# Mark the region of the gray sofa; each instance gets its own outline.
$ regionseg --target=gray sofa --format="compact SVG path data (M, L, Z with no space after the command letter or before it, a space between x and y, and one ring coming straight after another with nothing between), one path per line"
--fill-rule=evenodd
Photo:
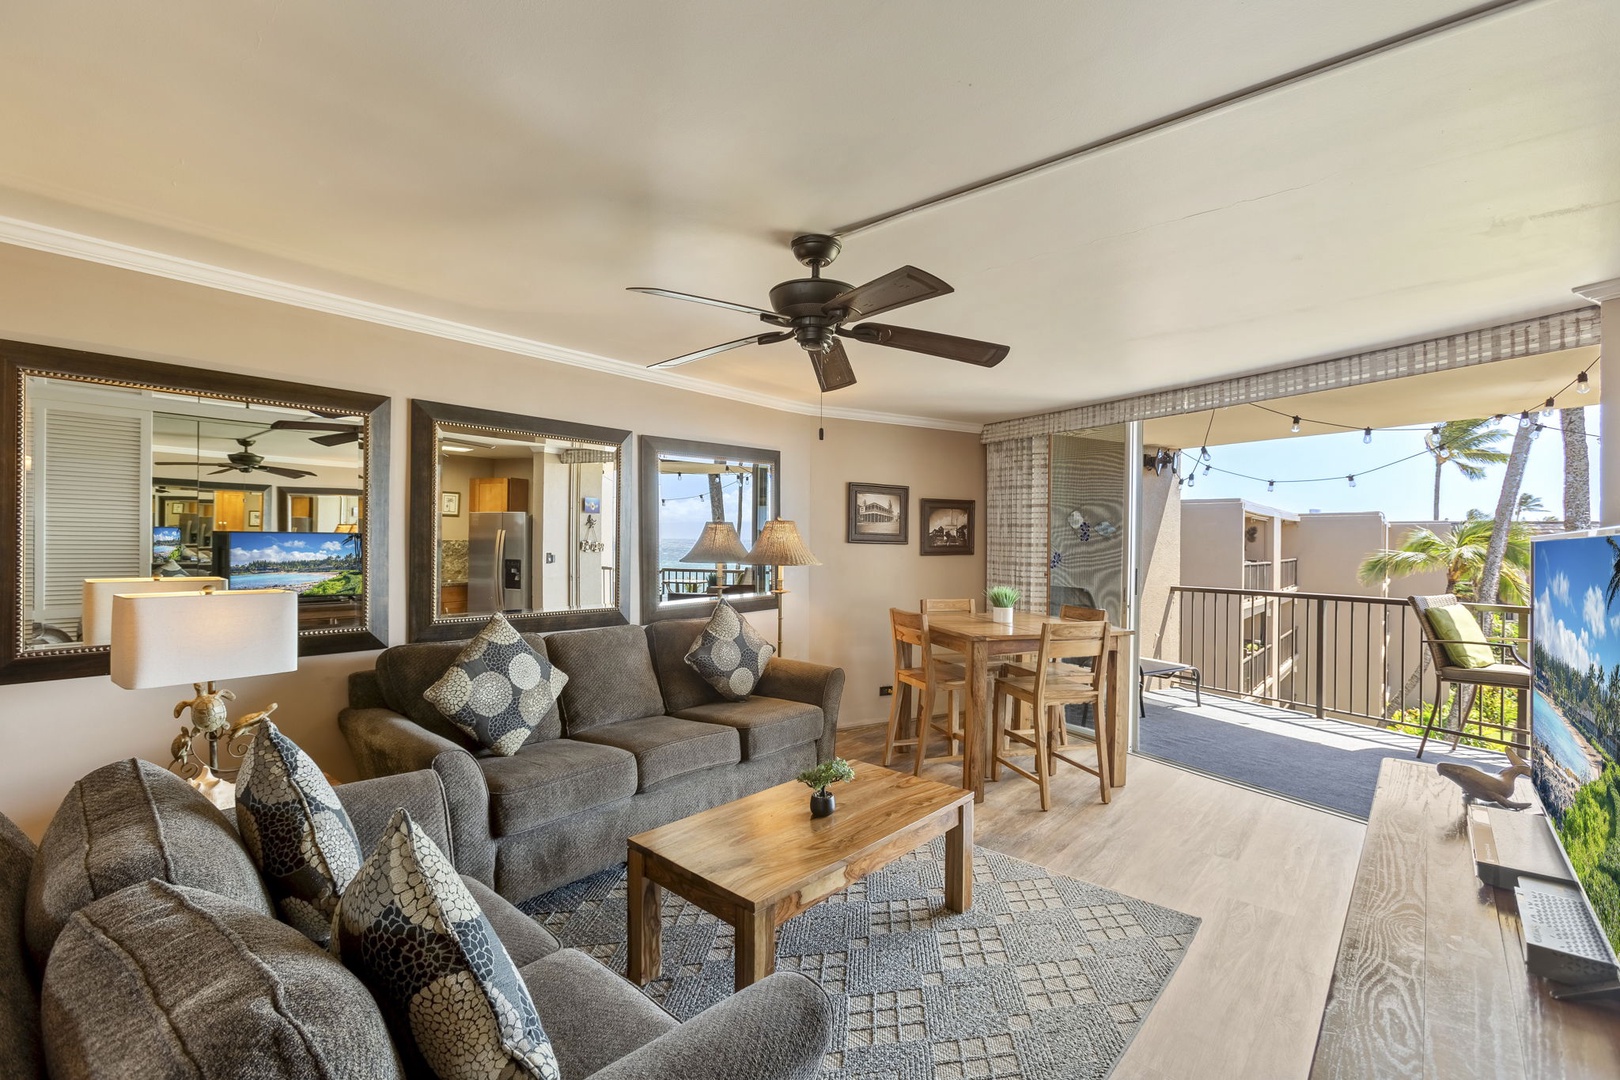
M36 851L25 835L0 816L0 1073L9 1078L171 1078L395 1078L415 1075L401 1064L374 999L340 962L274 917L270 901L230 821L184 782L154 765L132 759L98 769L75 785ZM680 1024L596 960L559 944L541 927L474 879L466 880L530 990L565 1080L673 1077L737 1080L815 1076L832 1033L832 1008L819 986L795 973L777 973ZM448 804L436 774L422 771L337 787L365 847L371 847L394 808L401 806L448 852L453 850Z
M393 647L380 654L374 670L350 678L350 704L338 720L364 778L431 768L441 777L448 795L458 871L480 880L511 900L522 901L625 860L627 837L791 779L812 764L832 758L844 671L801 661L772 659L754 696L744 702L727 702L684 663L684 655L707 621L693 619L525 636L527 641L570 677L559 702L517 754L506 758L484 750L446 720L423 695L455 659L465 642L423 643Z

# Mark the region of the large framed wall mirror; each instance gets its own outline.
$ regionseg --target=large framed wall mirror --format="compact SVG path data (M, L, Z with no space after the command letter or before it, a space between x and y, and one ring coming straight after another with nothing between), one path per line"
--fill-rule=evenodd
M0 629L0 681L11 682L107 674L107 630L85 616L86 583L106 579L161 578L178 586L198 578L217 588L286 588L298 593L301 655L379 648L386 644L387 606L386 554L387 397L14 342L0 342L4 373L3 425L5 505L12 517L3 551L3 570L14 587ZM300 515L314 492L343 492L336 502Z
M426 401L411 402L411 581L409 616L411 640L446 640L470 637L497 611L522 630L549 630L627 623L628 603L621 575L624 563L623 474L628 431Z
M707 615L721 594L740 611L774 608L772 567L751 565L746 559L766 521L779 517L780 453L773 450L645 436L640 441L640 587L642 620Z

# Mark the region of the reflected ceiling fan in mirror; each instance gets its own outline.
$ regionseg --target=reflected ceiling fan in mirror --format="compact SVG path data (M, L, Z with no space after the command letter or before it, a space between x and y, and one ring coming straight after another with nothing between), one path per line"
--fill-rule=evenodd
M257 471L292 479L299 479L317 475L311 471L288 468L263 464L264 457L251 451L255 440L248 438L239 438L235 440L243 449L225 456L225 462L197 460L188 462L168 461L154 462L154 466L185 467L204 467L220 465L207 475L217 475L234 471L246 474Z
M840 338L911 351L988 368L999 364L1010 352L1007 346L923 330L861 321L882 313L953 292L952 287L934 275L908 265L859 286L819 276L822 268L834 261L841 249L840 240L830 235L806 234L795 237L790 246L796 258L810 269L811 276L778 283L768 293L772 310L659 288L631 287L633 291L716 306L756 316L762 321L781 329L728 342L650 365L655 368L674 367L749 344L768 344L793 339L808 353L822 392L829 392L850 386L857 382Z
M327 434L311 435L310 441L324 446L333 447L361 441L363 430L361 425L349 423L325 422L294 420L278 420L269 425L266 431L300 431L323 432Z

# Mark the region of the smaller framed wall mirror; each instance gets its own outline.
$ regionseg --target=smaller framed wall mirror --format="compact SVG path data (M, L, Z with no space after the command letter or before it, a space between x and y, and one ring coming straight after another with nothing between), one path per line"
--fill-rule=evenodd
M773 450L645 436L640 439L640 588L642 621L708 615L722 594L739 611L775 608L773 567L752 565L747 559L765 523L780 516L780 453Z
M411 405L410 556L412 570L409 606L410 640L454 640L472 637L496 611L521 630L553 630L627 623L629 603L623 583L624 548L623 491L624 454L630 432L571 422L418 400Z
M13 587L0 627L0 683L102 675L109 671L109 596L125 592L275 588L297 592L300 655L383 648L386 643L388 404L386 397L16 342L0 342L5 388L1 410L4 504L12 516L0 562Z

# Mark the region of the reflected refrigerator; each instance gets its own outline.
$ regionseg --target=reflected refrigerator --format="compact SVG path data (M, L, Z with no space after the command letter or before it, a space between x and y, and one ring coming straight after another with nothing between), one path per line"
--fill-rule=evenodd
M530 514L522 512L470 512L469 517L468 552L468 611L472 613L526 611L531 609L531 580Z

